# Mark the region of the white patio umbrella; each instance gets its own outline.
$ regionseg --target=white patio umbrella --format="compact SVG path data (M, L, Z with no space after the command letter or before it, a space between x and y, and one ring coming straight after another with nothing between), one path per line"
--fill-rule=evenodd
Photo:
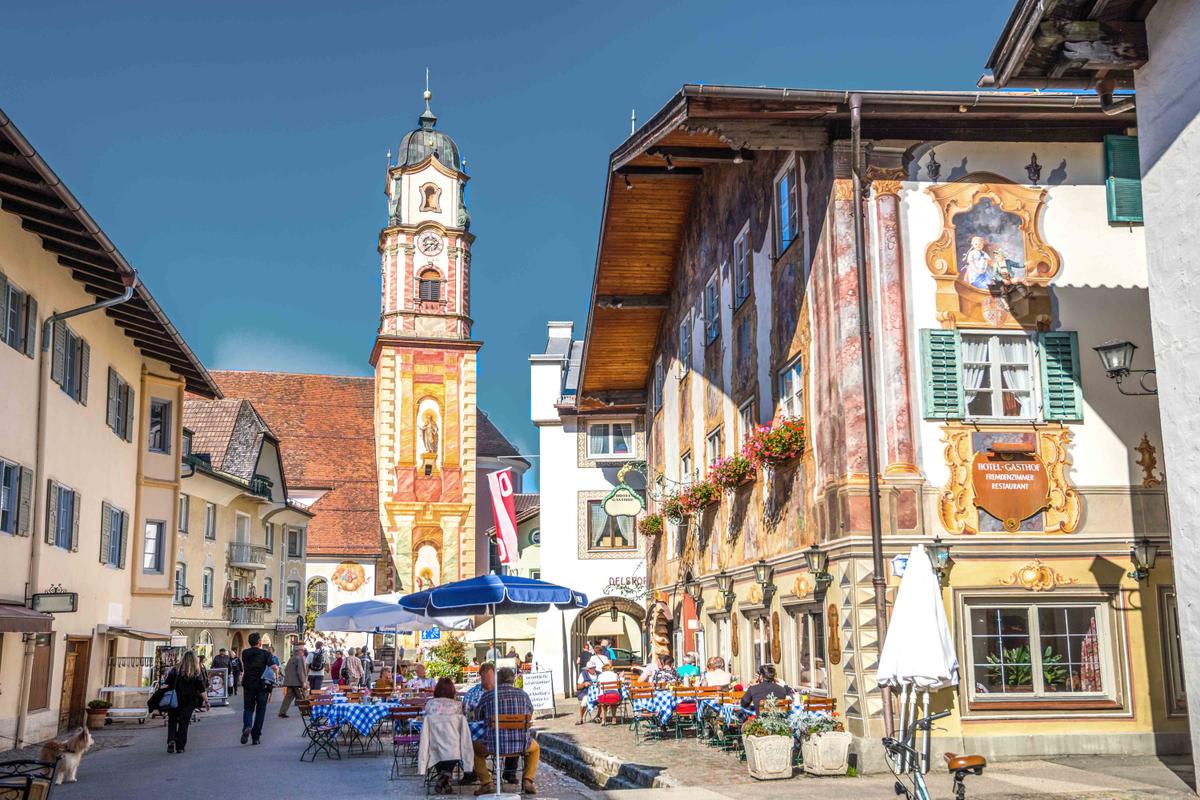
M900 688L902 725L901 736L905 737L914 720L916 693L922 691L925 712L928 716L929 692L956 685L959 681L959 664L948 624L940 585L924 547L918 544L913 546L899 587L880 658L877 676L878 685ZM929 734L925 732L923 770L929 771Z
M470 630L474 627L472 617L463 615L429 616L405 609L399 605L400 593L391 593L342 604L317 617L314 626L317 630L335 632L384 632L393 633L428 630L435 627L452 630ZM393 672L398 668L398 646L394 651Z

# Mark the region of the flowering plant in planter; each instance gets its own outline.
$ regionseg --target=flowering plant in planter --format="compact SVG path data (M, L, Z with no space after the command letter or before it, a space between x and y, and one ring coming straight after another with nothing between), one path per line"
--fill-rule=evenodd
M844 727L836 712L809 711L803 713L795 723L795 730L798 735L805 738L824 733L844 731Z
M647 536L656 536L661 534L663 527L663 516L660 514L650 514L642 517L639 523L639 530L642 535Z
M744 455L736 454L731 456L720 458L711 465L708 472L708 479L722 489L730 490L738 487L752 476L754 471L754 465Z
M685 508L681 495L677 494L671 494L664 497L662 501L662 515L666 518L675 521L680 520L689 513Z
M226 605L233 607L245 607L269 610L273 604L273 600L270 598L255 596L248 596L244 597L231 597Z
M792 461L801 455L805 446L805 426L803 420L796 418L784 418L770 424L756 427L748 438L743 453L755 467L776 467Z
M692 514L702 511L705 507L719 499L720 491L717 485L709 480L703 480L691 484L684 489L679 498L683 506L685 514Z

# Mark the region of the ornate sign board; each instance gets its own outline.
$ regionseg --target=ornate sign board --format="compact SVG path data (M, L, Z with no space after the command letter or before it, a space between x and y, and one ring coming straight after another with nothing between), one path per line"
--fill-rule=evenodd
M602 505L606 513L611 517L633 517L645 510L645 504L639 493L623 483L615 487L604 499Z
M43 593L34 593L31 598L31 606L32 610L44 613L69 613L77 611L78 601L78 592L51 591Z
M976 505L1001 521L1007 531L1018 531L1023 520L1043 510L1049 502L1049 480L1044 462L1034 454L987 451L976 453L971 470Z

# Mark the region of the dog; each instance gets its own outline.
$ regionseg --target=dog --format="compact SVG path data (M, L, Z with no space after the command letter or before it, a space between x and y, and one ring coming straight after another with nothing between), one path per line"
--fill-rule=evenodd
M85 727L81 727L66 735L49 740L42 744L39 760L53 764L58 763L58 769L55 775L55 785L65 782L73 783L77 781L76 773L83 756L93 745L94 740L89 730Z

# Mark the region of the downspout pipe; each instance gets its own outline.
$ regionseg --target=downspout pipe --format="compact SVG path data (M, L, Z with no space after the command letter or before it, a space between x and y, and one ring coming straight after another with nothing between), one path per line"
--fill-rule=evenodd
M863 208L861 121L862 96L852 93L848 99L850 112L852 161L852 200L858 296L859 328L863 384L873 575L872 581L873 587L878 645L882 650L887 628L886 574L883 552L879 478L879 461L876 418L876 400L869 286L865 247L865 226ZM891 700L889 687L883 687L883 719L886 735L891 736L893 731Z
M1135 95L1125 95L1114 97L1115 82L1111 79L1106 79L1099 82L1095 88L1100 101L1100 107L1104 114L1113 116L1134 110L1136 105Z
M73 309L53 314L47 317L42 327L42 340L39 355L34 476L35 486L33 509L34 514L31 535L31 550L28 574L27 595L37 592L40 574L40 558L43 546L47 487L44 473L45 439L48 412L46 396L52 338L55 324L60 321L123 304L133 297L138 281L137 273L132 271L120 274L126 290L120 295ZM33 637L26 637L18 702L18 715L15 736L15 748L23 747L27 724L27 711L35 648Z

